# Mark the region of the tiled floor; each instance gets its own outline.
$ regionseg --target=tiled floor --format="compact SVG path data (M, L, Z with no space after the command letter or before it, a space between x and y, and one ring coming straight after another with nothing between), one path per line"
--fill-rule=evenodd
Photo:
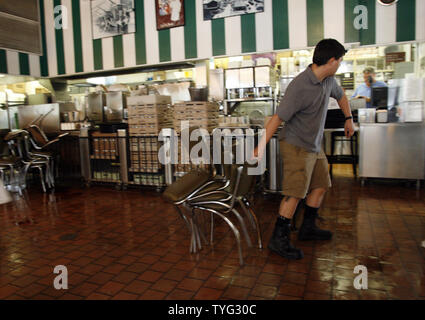
M326 242L297 242L294 235L295 244L303 249L306 258L299 261L289 261L263 249L243 247L245 266L240 268L234 237L224 224L216 224L214 248L206 245L199 254L189 254L189 236L185 225L172 206L163 202L159 193L134 190L122 192L106 187L94 187L87 189L76 187L57 190L55 195L44 195L32 187L28 203L21 201L0 206L0 299L409 299L425 299L425 249L420 246L425 237L425 189L418 191L412 186L382 182L371 182L362 187L341 167L335 173L332 189L327 195L320 213L326 220L320 225L335 232L333 240ZM266 247L274 225L279 199L275 197L258 195L255 206L260 221ZM68 267L68 290L56 290L52 284L56 276L52 271L57 264ZM368 271L368 290L356 290L353 286L355 265L365 265Z

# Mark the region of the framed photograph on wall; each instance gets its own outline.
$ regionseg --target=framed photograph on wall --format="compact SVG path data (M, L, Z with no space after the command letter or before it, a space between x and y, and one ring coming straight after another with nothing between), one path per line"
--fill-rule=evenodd
M135 22L134 0L92 0L91 3L92 28L93 34L93 39L97 39L119 35L133 33L136 31Z
M228 17L232 16L239 15L264 12L264 0L203 0L203 10L204 20L208 20Z
M184 7L184 0L156 0L156 12L157 30L159 30L182 26L185 24Z

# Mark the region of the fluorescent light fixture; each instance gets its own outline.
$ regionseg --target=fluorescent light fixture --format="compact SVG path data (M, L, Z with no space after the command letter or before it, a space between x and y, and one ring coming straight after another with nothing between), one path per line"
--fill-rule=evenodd
M105 77L97 77L93 78L89 78L86 80L88 84L89 83L97 85L104 85L106 84Z

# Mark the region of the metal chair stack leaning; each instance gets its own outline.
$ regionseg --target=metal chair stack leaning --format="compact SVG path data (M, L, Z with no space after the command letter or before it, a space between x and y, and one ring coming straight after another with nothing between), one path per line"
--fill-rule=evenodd
M203 248L201 239L208 243L205 236L201 230L198 218L200 214L206 213L210 213L210 244L212 244L214 239L214 217L221 218L231 229L236 239L240 264L244 265L239 228L229 219L231 214L235 216L239 223L245 238L248 246L252 248L252 242L243 218L235 207L239 204L255 230L259 248L262 249L262 243L261 232L258 220L252 208L249 198L253 194L256 180L256 176L252 175L248 175L249 164L245 163L243 164L221 164L222 175L214 175L209 172L200 170L193 170L182 177L167 187L163 194L163 198L174 205L180 215L184 220L189 230L191 236L190 247L190 252L194 253Z
M7 141L12 157L18 160L21 165L19 172L19 180L24 184L26 179L27 173L30 169L36 169L39 171L41 184L44 192L47 192L46 188L45 183L46 182L49 188L54 187L54 182L53 177L50 173L50 162L48 158L33 155L30 150L29 143L29 133L24 130L19 130L11 132L5 137L5 141Z
M54 146L64 137L70 133L64 133L59 135L53 139L49 140L46 135L40 127L36 125L32 124L26 128L30 135L30 141L33 148L30 152L31 156L40 157L48 160L50 169L48 173L50 176L50 180L54 182L54 177L55 167L57 170L57 166L55 166L55 157L57 163L59 155L50 149Z

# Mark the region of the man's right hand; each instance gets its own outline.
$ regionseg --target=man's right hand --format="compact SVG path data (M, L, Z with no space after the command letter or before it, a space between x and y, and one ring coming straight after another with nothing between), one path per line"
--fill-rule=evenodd
M262 148L261 152L258 147L256 147L253 152L253 155L251 156L251 160L256 159L258 159L260 161L262 158L264 153L264 149Z

